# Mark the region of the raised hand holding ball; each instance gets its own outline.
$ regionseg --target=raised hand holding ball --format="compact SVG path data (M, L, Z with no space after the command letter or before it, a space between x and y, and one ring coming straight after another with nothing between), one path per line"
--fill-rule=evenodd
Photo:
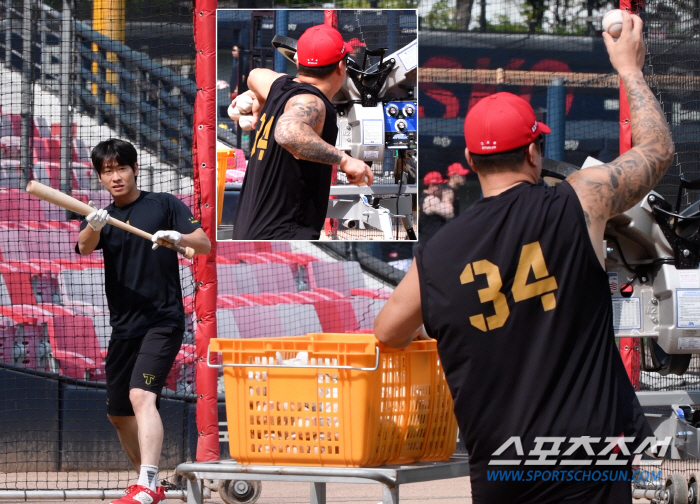
M228 115L232 121L239 121L240 117L241 117L241 113L239 109L231 104L229 106L227 111Z
M252 115L241 115L238 121L238 123L241 129L245 131L249 131L253 129L253 121L254 119Z
M603 18L602 23L603 30L607 32L614 38L618 38L621 34L623 25L623 21L622 12L620 9L614 9L609 11L605 14Z
M249 94L245 93L237 96L236 106L238 110L239 110L241 114L248 114L252 111L253 99Z

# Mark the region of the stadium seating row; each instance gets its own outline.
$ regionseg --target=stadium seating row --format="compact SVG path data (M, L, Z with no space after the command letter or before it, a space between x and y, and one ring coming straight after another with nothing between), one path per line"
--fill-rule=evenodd
M62 306L47 304L25 305L0 306L0 362L36 370L55 372L68 377L90 381L105 382L105 362L106 351L99 343L92 318ZM191 390L194 380L194 347L190 344L183 344L166 382L166 387L172 390L183 391Z
M61 142L58 137L41 137L35 136L32 140L32 160L29 177L58 189L60 185ZM21 137L16 135L0 136L0 158L2 162L0 166L0 187L19 189L20 179ZM71 176L71 190L85 190L96 189L99 185L89 158L90 148L80 139L74 139L71 146L71 158L70 162Z
M111 331L104 289L104 272L102 258L77 256L73 251L78 229L77 223L57 222L52 225L33 220L24 222L0 221L0 242L4 261L0 263L0 326L0 361L44 370L49 366L67 376L82 378L88 372L93 379L99 379L101 362L88 347L105 352ZM356 332L371 331L375 316L389 295L389 291L367 288L359 263L323 261L312 255L291 252L290 243L260 242L218 242L219 254L217 261L219 295L217 308L218 336L247 338L302 335L311 332ZM170 388L192 387L194 350L190 344L194 330L193 299L194 283L188 261L183 259L180 270L189 327L183 347L167 383ZM9 316L18 306L22 307L21 320L30 310L47 312L43 328ZM72 329L77 338L49 338L49 331L57 335L56 325L74 327L79 322L81 329ZM64 257L57 257L57 248L65 248L70 252ZM37 242L52 243L48 249ZM23 260L10 257L41 257ZM71 316L77 321L71 326L68 320Z

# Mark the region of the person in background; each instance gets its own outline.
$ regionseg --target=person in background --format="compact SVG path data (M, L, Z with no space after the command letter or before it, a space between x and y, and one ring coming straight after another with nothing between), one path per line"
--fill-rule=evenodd
M232 64L230 84L231 101L239 94L241 94L248 90L247 79L247 58L245 57L243 45L237 43L232 46Z
M460 202L457 193L459 188L465 185L466 181L466 177L470 172L470 170L463 167L462 163L454 162L448 168L447 173L448 181L447 185L443 190L443 201L451 203L453 207L453 217L457 217L460 212Z
M449 220L453 218L454 216L452 203L444 200L444 190L443 185L447 182L438 171L432 171L425 175L423 181L424 187L419 199L419 216L418 221L419 239L419 243L424 243L430 238Z

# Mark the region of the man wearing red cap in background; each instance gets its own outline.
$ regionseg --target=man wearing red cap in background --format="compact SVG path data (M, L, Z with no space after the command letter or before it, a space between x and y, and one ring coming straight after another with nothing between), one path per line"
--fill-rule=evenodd
M622 80L630 107L633 148L610 163L577 171L555 187L539 184L542 166L542 136L551 130L537 120L529 103L511 94L499 93L481 99L468 113L465 125L466 159L478 175L484 196L458 218L447 224L428 243L418 246L415 261L375 320L375 334L380 341L399 348L409 344L420 325L438 341L438 351L454 401L454 409L469 455L473 503L518 503L615 504L631 502L631 455L653 436L627 375L615 343L610 289L604 266L603 243L606 221L634 206L659 182L673 158L673 146L665 116L642 75L645 53L641 18L623 11L623 31L617 40L603 33L610 61Z
M423 180L424 187L419 199L418 236L421 243L426 241L431 237L454 216L452 203L444 201L443 185L447 182L438 171L427 172Z
M464 168L461 163L456 162L449 165L447 172L448 181L447 182L447 186L443 190L443 200L448 203L452 204L453 208L453 217L457 217L460 212L460 204L459 199L456 193L460 187L464 186L466 182L466 175L470 173L469 169Z
M336 112L330 100L340 89L346 77L346 57L352 48L344 41L338 31L326 25L319 25L307 29L297 42L298 77L294 77L262 68L252 70L248 79L249 90L247 94L253 98L253 116L257 131L239 199L234 222L233 240L319 239L327 211L333 165L338 165L352 184L371 184L374 176L368 165L335 148L337 135ZM238 96L230 106L237 107Z
M353 38L348 42L352 47L351 51L350 56L359 63L362 63L359 60L361 54L362 48L366 48L366 44L357 38Z

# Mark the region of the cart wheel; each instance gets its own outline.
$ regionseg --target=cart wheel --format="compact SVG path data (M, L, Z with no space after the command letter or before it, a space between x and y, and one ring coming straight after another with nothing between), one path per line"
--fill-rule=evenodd
M261 493L262 486L260 481L232 480L220 480L218 491L221 498L227 504L254 504L258 499Z
M695 474L693 472L689 478L688 504L699 504L698 491L698 480Z
M689 491L687 482L683 476L679 474L671 474L666 481L664 491L665 497L664 502L667 504L688 504Z
M650 341L650 346L652 361L659 374L663 376L670 374L683 375L687 370L689 366L692 354L667 354L654 340Z

